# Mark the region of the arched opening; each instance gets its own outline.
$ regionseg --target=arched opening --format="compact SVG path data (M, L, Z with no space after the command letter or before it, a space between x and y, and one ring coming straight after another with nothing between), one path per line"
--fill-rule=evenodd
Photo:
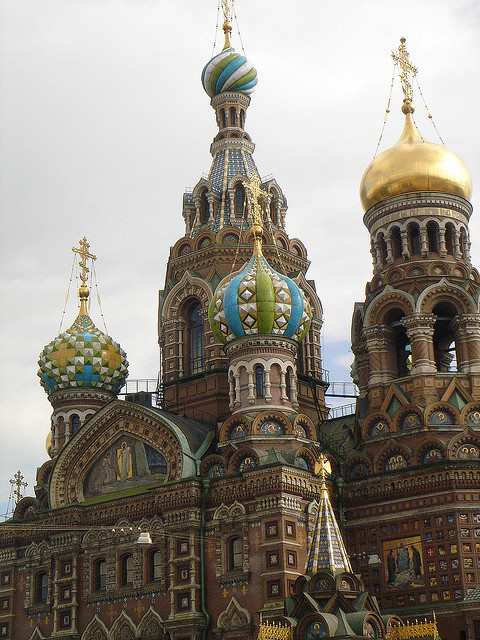
M35 582L35 603L39 604L47 602L48 592L48 577L46 572L42 571L36 575Z
M410 252L411 255L421 255L421 247L420 232L419 227L417 223L410 223L408 226L408 237Z
M392 250L394 259L398 259L402 257L402 243L401 239L400 230L395 226L391 231Z
M226 128L227 126L226 114L224 109L221 109L220 115L221 117L221 124L222 128Z
M460 246L463 259L465 260L467 257L469 249L468 244L468 240L466 231L464 227L461 228L460 237Z
M101 558L95 561L93 569L93 587L94 591L102 591L106 589L106 562L105 558Z
M446 250L448 255L454 255L454 227L451 223L447 223L445 227L445 236Z
M186 323L187 337L185 355L189 365L189 369L188 373L191 375L204 371L204 321L201 315L202 306L198 301L187 308L186 318Z
M292 380L291 369L292 368L288 367L285 375L286 395L288 400L291 400L292 392L291 386L292 384Z
M200 212L200 223L202 224L208 221L210 214L210 205L207 196L206 190L204 190L201 195Z
M243 561L242 546L241 538L237 537L236 538L230 539L228 543L227 556L227 565L229 571L237 570L241 569L243 565Z
M458 355L457 349L456 338L452 326L452 322L457 314L455 307L451 304L447 302L443 302L436 305L433 309L433 313L436 317L434 328L433 343L435 363L438 372L458 371L457 357Z
M387 248L385 240L383 233L380 233L377 239L377 244L378 250L377 261L379 261L381 266L385 266L387 259Z
M245 112L242 108L240 111L240 126L243 130L244 129L245 123Z
M120 563L120 586L133 586L133 555L128 554L123 556L122 557Z
M278 220L276 203L274 199L272 198L270 202L269 209L271 222L278 225Z
M245 191L243 186L238 186L235 190L235 216L239 217L243 216L244 212L245 200Z
M428 253L434 253L439 254L438 233L438 226L435 222L431 221L427 225L427 229Z
M80 426L80 419L78 415L77 414L73 414L70 418L70 422L71 432L72 435L76 433L78 430Z
M410 342L405 328L402 324L401 320L405 315L403 311L399 309L393 309L386 314L384 322L392 331L391 340L390 367L397 377L404 377L410 374L412 367L412 354Z
M229 113L230 117L230 126L232 127L236 126L236 111L234 107L230 107Z
M255 368L255 390L257 398L264 398L264 367L258 364Z

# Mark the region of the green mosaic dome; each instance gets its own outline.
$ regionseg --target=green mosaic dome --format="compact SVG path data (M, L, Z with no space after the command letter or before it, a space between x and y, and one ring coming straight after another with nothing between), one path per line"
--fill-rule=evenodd
M38 373L42 386L49 395L61 390L75 388L90 388L108 391L117 394L123 386L128 375L126 354L120 346L109 336L97 329L88 315L80 313L71 327L48 344L41 352L38 363L40 367Z

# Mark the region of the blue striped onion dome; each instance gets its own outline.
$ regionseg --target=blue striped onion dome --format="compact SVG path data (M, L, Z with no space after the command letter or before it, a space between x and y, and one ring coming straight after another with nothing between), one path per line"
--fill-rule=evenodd
M234 91L243 93L248 95L252 93L258 81L257 76L257 71L247 59L246 57L238 53L232 48L227 48L210 60L205 66L202 72L202 84L207 94L212 97L226 91Z
M230 276L219 283L209 308L209 322L215 336L223 343L252 334L265 335L279 335L301 341L305 336L310 326L312 315L311 308L298 285L286 276L280 274L271 267L262 254L254 255L242 271L236 275Z
M41 353L38 361L39 367L38 375L45 390L49 395L61 390L76 388L93 388L118 393L124 384L128 375L126 354L112 338L98 330L88 315L79 314L71 327L48 344Z

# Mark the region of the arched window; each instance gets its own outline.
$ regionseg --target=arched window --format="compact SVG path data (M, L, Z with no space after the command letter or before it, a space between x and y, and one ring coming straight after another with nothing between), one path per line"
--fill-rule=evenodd
M154 582L159 580L163 577L162 554L161 550L153 550L149 555L148 560L149 578L149 582Z
M245 112L242 108L240 111L240 126L243 130L245 123Z
M77 432L80 426L80 420L78 415L77 414L73 414L70 419L71 433L74 434Z
M231 571L241 569L243 566L243 562L242 545L241 538L237 537L229 540L228 545L228 555L227 560L228 570Z
M133 585L133 556L129 554L122 556L120 563L120 586L129 586Z
M457 313L456 309L450 303L439 303L434 307L433 312L437 318L434 327L433 344L436 367L439 372L457 371L457 347L454 332L452 328L452 322Z
M439 253L438 236L438 225L434 222L430 221L427 225L427 231L428 249L429 253Z
M231 107L229 111L230 117L230 126L232 127L236 126L236 111L234 107Z
M221 113L220 111L221 117L221 124L222 128L226 128L227 124L226 119L226 114L224 109L221 109Z
M106 589L106 562L105 558L101 558L95 561L93 569L93 587L94 591L102 591Z
M378 236L377 240L378 254L377 259L380 263L382 267L385 266L387 258L387 248L384 236L382 233Z
M452 255L454 254L454 228L452 224L451 223L447 223L445 229L445 238L446 248L447 254Z
M243 186L238 186L235 191L235 215L240 217L244 215L245 195L245 191Z
M291 400L291 382L292 384L291 369L287 368L285 379L286 389L286 395L289 400Z
M463 258L466 259L469 251L467 234L464 227L461 228L460 237L460 245Z
M278 225L277 207L276 204L275 200L272 198L270 202L269 208L270 210L270 216L271 220L273 223Z
M191 375L202 372L204 369L204 321L200 313L202 307L200 303L197 303L191 310L188 319L188 343L189 353L190 373Z
M47 573L43 571L37 574L35 580L35 603L39 604L47 602L48 590L48 578Z
M258 364L255 368L255 390L257 398L264 398L264 367Z
M208 221L210 214L210 205L207 196L207 192L203 190L201 197L200 217L200 221L202 224Z
M394 227L391 231L392 248L393 254L394 259L398 259L402 257L402 244L400 232L398 228Z
M411 255L421 255L421 246L419 226L415 223L408 224L408 234L409 246Z

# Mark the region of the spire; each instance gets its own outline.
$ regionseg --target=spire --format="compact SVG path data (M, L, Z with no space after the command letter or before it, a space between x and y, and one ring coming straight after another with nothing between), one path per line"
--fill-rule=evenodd
M72 247L72 253L80 255L80 261L79 263L80 271L79 275L82 283L78 290L78 294L80 301L80 308L79 315L88 315L86 302L89 296L89 290L86 284L88 277L89 269L87 265L87 261L89 258L92 262L96 260L96 256L88 252L90 246L85 237L79 241L80 248Z
M306 574L313 574L325 571L334 573L338 570L351 573L352 570L344 544L329 498L326 482L327 471L326 467L327 459L322 455L320 459L320 467L319 474L321 482L321 495L306 568Z

